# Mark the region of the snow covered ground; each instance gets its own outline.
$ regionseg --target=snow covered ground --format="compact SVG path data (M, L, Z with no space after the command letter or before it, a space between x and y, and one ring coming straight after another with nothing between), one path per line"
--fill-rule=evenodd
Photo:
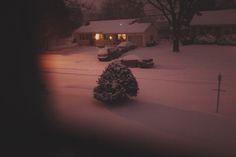
M105 68L110 62L98 62L96 55L98 48L94 47L76 47L53 52L45 53L40 59L42 66L42 70L49 79L50 87L55 99L54 108L59 118L66 123L76 124L81 128L100 138L109 136L117 140L125 143L133 141L134 143L138 141L144 145L156 147L160 144L168 146L172 144L176 145L180 145L181 149L187 148L186 146L201 150L207 150L210 152L223 153L223 156L236 156L236 75L236 47L207 45L203 46L196 45L181 47L181 53L171 53L171 47L168 43L164 43L155 47L145 48L140 48L131 51L123 55L136 56L140 58L153 58L156 65L155 68L147 69L133 68L132 72L136 76L140 89L138 96L125 104L115 107L108 107L97 101L93 97L93 90L100 75ZM224 90L221 95L219 113L215 113L216 107L216 99L217 77L220 72L223 76L222 83L222 90ZM91 131L96 129L96 135Z

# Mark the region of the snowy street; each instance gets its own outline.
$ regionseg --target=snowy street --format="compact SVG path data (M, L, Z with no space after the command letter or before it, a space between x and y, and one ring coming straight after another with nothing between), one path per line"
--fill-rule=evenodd
M104 105L93 98L93 90L99 77L105 68L111 62L99 62L96 55L98 48L94 47L77 47L43 54L40 59L43 72L48 79L50 87L50 92L54 95L54 107L59 119L66 123L75 124L94 135L100 138L110 136L118 141L126 143L132 141L131 143L139 142L143 145L153 146L155 148L160 143L164 145L178 144L182 148L188 146L215 153L236 156L236 72L236 47L226 46L210 46L212 45L198 46L197 45L181 47L181 53L172 53L170 44L165 43L155 47L147 48L138 48L123 55L124 56L130 55L142 58L153 58L155 63L155 67L151 69L147 69L133 68L131 69L138 82L140 90L137 97L120 106L110 107ZM222 90L220 101L219 113L216 113L217 77L220 72L222 75ZM92 132L96 129L96 133Z

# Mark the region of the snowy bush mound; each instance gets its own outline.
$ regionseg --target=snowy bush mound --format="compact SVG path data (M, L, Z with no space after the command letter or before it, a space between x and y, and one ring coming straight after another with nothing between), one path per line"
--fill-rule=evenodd
M94 88L94 97L98 100L103 102L106 103L112 104L122 102L133 96L137 96L138 90L139 90L137 81L136 80L130 69L119 61L116 61L112 63L108 65L108 66L100 77L98 81L98 86Z
M236 36L234 35L226 35L224 36L223 36L219 39L217 40L217 44L220 45L236 45Z
M197 36L194 41L195 44L214 44L216 41L216 37L210 34L206 34L206 35Z

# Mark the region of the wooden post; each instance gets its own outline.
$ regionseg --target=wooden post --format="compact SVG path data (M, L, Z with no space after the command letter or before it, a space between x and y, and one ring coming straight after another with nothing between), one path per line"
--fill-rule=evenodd
M217 100L216 109L216 113L220 112L219 111L220 95L221 90L221 86L222 76L220 73L218 76L218 83L217 96Z

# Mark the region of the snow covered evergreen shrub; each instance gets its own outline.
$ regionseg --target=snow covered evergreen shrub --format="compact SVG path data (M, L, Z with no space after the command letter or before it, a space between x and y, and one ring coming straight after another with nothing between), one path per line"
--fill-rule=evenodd
M207 35L200 35L195 38L194 41L195 44L214 44L216 41L216 37L210 34L205 34Z
M98 86L94 88L94 96L96 99L105 103L110 103L112 104L121 102L128 99L129 97L133 96L137 96L138 90L139 90L137 81L136 80L130 69L119 61L116 61L112 63L108 65L108 66L100 77L98 81Z
M236 45L236 37L235 37L232 35L226 35L222 36L219 40L218 38L217 43L219 45Z

